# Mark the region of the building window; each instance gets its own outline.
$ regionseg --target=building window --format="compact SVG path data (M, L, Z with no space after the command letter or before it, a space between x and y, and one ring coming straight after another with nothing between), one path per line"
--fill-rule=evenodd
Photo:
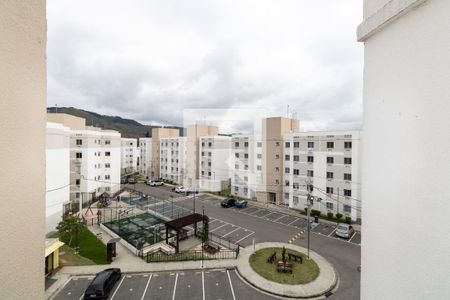
M299 203L299 198L297 196L293 196L293 205L298 205Z
M279 184L279 180L277 178L275 181L275 184L279 185L277 184Z
M235 164L235 169L239 169L239 165L237 164Z
M110 156L110 152L105 152L105 156L109 157Z
M235 142L235 147L239 147L239 142Z
M313 170L307 170L307 176L309 177L313 177L314 175L314 174Z
M244 170L248 170L248 165L244 165Z
M331 202L327 202L326 204L326 208L329 210L333 210L333 203Z
M235 186L234 189L235 192L238 192L239 191L239 187L237 186Z
M294 155L293 158L293 160L298 162L299 160L299 155Z
M212 147L212 143L210 141L208 144L208 147Z
M290 168L288 167L285 168L285 173L288 174L290 173Z
M353 164L352 163L352 158L344 158L344 164L349 165Z
M278 172L279 172L279 167L275 167L275 171Z
M284 193L284 197L285 199L289 199L289 193Z
M235 153L235 157L238 158L239 158L239 153Z
M333 187L326 187L326 193L329 194L333 194Z
M262 158L262 154L257 154L257 158L260 159Z
M275 157L275 159L279 159L279 154L276 154Z
M208 152L208 156L211 157L212 153L210 152Z
M262 166L261 165L257 165L257 170L260 171L262 170Z
M344 190L344 196L349 197L351 197L352 193L351 194L351 190L345 189Z
M351 206L349 205L344 205L343 208L345 213L346 213L350 214L351 212Z
M258 148L261 148L262 146L262 142L258 142L257 145Z
M80 179L76 179L75 181L75 185L79 186L80 184Z
M293 182L293 189L299 189L299 183L297 182Z
M211 172L208 172L208 176L211 177Z
M299 148L300 147L300 143L298 142L294 142L294 148Z
M329 149L333 149L334 147L334 142L327 142L327 148Z
M80 198L80 194L78 191L75 195L75 198L78 199Z
M110 145L111 143L111 141L109 140L105 140L105 145Z
M243 192L246 196L248 193L248 188L246 187L243 188Z
M307 158L307 162L312 163L314 162L314 157L312 156L308 156Z
M295 175L299 175L299 169L293 169L293 174Z
M81 139L77 139L76 141L76 145L82 145L82 140Z
M346 173L344 173L344 180L349 181L353 180L352 179L352 174Z
M308 142L307 144L307 148L311 148L310 149L314 148L314 142Z
M248 158L248 153L244 153L244 158Z
M201 171L201 175L204 175L206 173L203 171Z
M205 156L205 152L201 152L201 156Z
M248 142L244 142L244 147L248 147L249 145L249 143Z
M328 180L329 179L333 179L334 174L332 173L334 172L327 172L326 176Z
M208 166L211 166L211 162L208 162Z
M82 153L81 152L77 152L76 154L76 158L79 159L83 158L82 157Z
M247 182L248 182L248 177L246 176L244 176L244 181Z
M286 161L290 161L290 155L285 155L285 159Z
M290 148L290 142L285 142L285 146L286 148Z
M280 146L280 142L276 142L275 144L277 147Z
M105 175L105 180L110 180L110 175Z
M285 186L290 186L290 184L289 180L285 180Z
M347 149L352 149L352 142L344 142L344 148Z
M327 163L329 164L333 164L334 162L334 157L327 157Z

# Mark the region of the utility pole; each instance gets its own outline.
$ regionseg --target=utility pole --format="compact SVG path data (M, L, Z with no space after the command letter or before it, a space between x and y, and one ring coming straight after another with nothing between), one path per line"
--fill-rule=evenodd
M313 188L312 184L308 182L307 187L308 192L307 201L307 230L308 234L307 243L307 256L309 260L310 258L310 226L311 228L310 219L310 211L313 204L313 196L311 195Z

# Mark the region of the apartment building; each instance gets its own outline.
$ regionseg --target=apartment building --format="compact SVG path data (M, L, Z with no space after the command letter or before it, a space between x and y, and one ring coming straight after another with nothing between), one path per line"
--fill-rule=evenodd
M86 202L104 192L113 193L120 189L121 150L121 136L119 132L110 130L102 130L102 129L85 125L85 119L65 114L49 113L47 116L48 121L62 124L70 129L70 170L71 200L76 202L81 201Z
M151 148L152 152L152 157L150 167L150 179L160 179L161 177L160 172L161 168L160 164L161 158L160 139L167 137L178 137L180 133L179 129L171 128L152 128L152 138L151 140L152 144Z
M449 130L450 94L450 38L450 0L364 0L364 20L358 28L358 40L364 43L364 115L363 180L362 195L364 199L362 249L361 299L450 299L449 279L450 261L448 253L450 248L449 219L450 204L448 189L449 184L450 148Z
M256 192L258 187L262 185L262 142L260 136L251 134L233 134L231 142L232 152L232 157L233 161L231 165L231 193L235 196L242 198L256 200Z
M187 131L186 146L187 150L186 154L186 172L185 177L183 180L183 184L189 187L194 188L199 188L199 176L200 172L199 168L199 164L200 150L199 152L200 138L202 136L214 136L218 135L218 127L210 125L191 125L187 127Z
M299 132L299 120L281 117L273 117L271 118L266 118L262 120L262 160L261 164L262 168L262 185L257 188L256 196L258 202L269 203L282 204L284 203L283 192L283 158L285 154L283 144L285 133L295 132Z
M151 173L152 157L152 138L139 138L139 173L140 175L146 177L144 178L149 178Z
M183 178L186 171L186 137L167 137L160 139L160 177L163 179L172 181L182 185L183 182Z
M359 131L332 131L328 132L296 132L286 134L284 138L283 174L283 190L284 198L283 204L292 208L303 209L307 206L307 184L312 184L314 188L311 194L317 198L321 198L321 201L315 201L312 209L320 210L324 214L330 212L334 214L340 213L357 221L361 216L361 187L360 164L360 145L361 135Z
M64 205L69 203L70 199L70 128L64 126L58 123L47 122L46 127L46 165L46 224L46 233L56 230L56 227L61 220L63 213L63 209Z
M198 189L206 191L212 191L217 192L229 188L230 182L231 167L234 160L232 156L231 145L231 136L221 136L216 135L212 136L201 136L199 139L199 156L198 160L199 164L198 166L200 175Z
M139 156L138 145L138 140L134 138L121 138L121 174L129 173L138 171L138 160Z

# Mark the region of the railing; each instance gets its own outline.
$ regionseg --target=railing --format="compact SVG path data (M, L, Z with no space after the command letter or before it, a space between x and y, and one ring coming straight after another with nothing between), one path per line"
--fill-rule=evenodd
M159 252L157 253L147 254L144 259L145 259L147 263L154 262L160 262L183 261L191 261L206 260L229 259L236 259L238 255L238 251L225 249L220 251L213 254L205 252L206 251L196 250L186 251L173 254L167 254Z

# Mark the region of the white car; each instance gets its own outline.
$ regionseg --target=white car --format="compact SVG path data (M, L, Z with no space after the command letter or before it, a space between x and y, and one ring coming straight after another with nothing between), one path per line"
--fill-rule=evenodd
M185 193L189 192L189 189L188 188L181 186L179 186L175 188L175 192L178 193Z
M156 181L150 180L146 183L151 186L161 186L165 184L161 181Z
M342 223L338 225L335 232L337 236L348 239L352 237L354 233L354 230L352 226L348 224L344 224Z

